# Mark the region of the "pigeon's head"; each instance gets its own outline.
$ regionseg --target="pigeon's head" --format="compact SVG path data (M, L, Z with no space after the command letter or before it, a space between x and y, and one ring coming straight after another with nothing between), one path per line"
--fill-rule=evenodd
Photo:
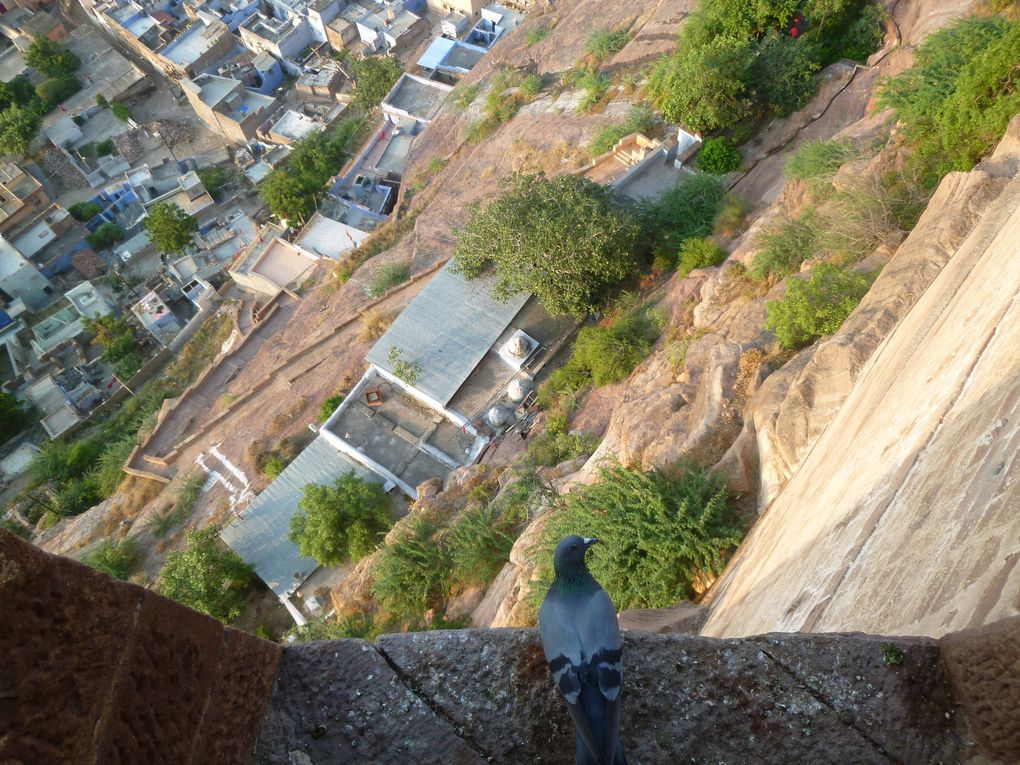
M593 538L582 537L575 535L564 537L558 544L554 556L554 567L557 573L565 574L585 568L585 554L590 547L601 540Z

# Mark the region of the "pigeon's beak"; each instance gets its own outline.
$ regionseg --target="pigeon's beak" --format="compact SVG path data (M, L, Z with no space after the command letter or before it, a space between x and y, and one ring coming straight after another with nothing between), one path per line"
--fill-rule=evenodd
M586 549L596 544L601 542L601 540L594 538L582 538L585 545Z

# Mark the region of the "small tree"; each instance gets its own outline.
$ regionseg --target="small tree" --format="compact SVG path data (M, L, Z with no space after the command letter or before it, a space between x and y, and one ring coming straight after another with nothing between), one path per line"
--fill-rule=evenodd
M269 173L259 186L259 193L272 212L280 218L295 222L302 222L307 220L315 210L315 195L308 190L300 179L289 173L286 169L280 168Z
M44 103L47 110L51 110L82 88L80 83L74 76L62 76L49 79L43 82L38 86L37 91L40 100Z
M130 538L125 538L118 542L106 539L82 558L83 562L104 573L117 579L126 580L136 566L140 557L140 551L134 540Z
M100 206L93 202L79 202L67 208L69 213L77 220L81 222L88 222L102 211Z
M354 471L342 475L331 485L310 484L304 487L298 511L291 519L290 538L297 545L302 554L311 557L321 565L337 565L349 557L353 560L360 559L370 552L391 524L390 499L380 484L360 479Z
M0 82L0 110L4 109L13 104L20 106L26 106L31 103L36 94L35 88L29 80L23 75L19 75L6 82Z
M397 59L391 56L369 56L359 59L353 59L350 63L355 84L354 89L354 103L366 110L377 107L402 74L402 69Z
M188 214L176 204L163 202L152 206L147 217L144 222L144 226L154 244L160 252L169 254L182 253L192 244L192 236L198 229L198 223L195 217Z
M114 101L109 104L112 112L116 118L122 121L128 121L132 116L130 109L124 104L118 101Z
M776 335L777 339L787 348L804 347L823 335L835 332L868 291L874 277L839 268L831 264L820 264L814 268L807 279L794 278L790 280L785 294L780 300L767 302L767 316L765 327Z
M108 315L82 321L86 331L94 335L93 342L101 344L103 348L102 360L115 365L115 374L124 381L134 376L142 366L142 358L139 345L135 339L132 329L125 319Z
M483 209L477 202L469 207L469 223L457 232L456 269L469 278L480 276L490 265L494 267L496 279L494 294L504 300L520 292L533 292L550 313L581 315L599 308L608 288L629 274L636 266L632 253L638 235L638 226L630 217L616 208L605 189L588 179L570 175L548 178L543 174L518 174L500 182L503 192Z
M238 555L219 544L217 527L208 527L200 531L188 531L185 550L170 552L160 573L157 588L164 595L221 621L228 622L240 614L244 604L244 592L252 583L253 571Z
M37 133L41 120L37 112L31 108L15 105L11 105L0 111L0 154L23 154L27 152L30 143Z
M106 222L97 227L96 231L85 237L86 241L95 249L101 250L109 248L114 244L124 239L125 233L123 227L116 223Z

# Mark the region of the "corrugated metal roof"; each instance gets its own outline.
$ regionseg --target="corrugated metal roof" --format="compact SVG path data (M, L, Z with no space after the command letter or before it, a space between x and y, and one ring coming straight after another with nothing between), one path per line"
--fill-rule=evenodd
M453 271L451 260L405 309L367 355L369 362L390 373L394 372L389 356L390 348L395 347L401 351L401 360L420 365L420 372L414 387L445 406L450 400L528 300L529 294L519 293L504 303L493 298L494 277L484 276L469 280Z
M254 501L229 525L219 533L224 542L254 568L259 577L279 596L287 595L299 586L317 567L316 562L301 555L298 549L289 539L290 519L296 511L304 486L311 483L324 484L330 483L343 473L353 470L363 479L378 481L377 477L341 453L319 434Z

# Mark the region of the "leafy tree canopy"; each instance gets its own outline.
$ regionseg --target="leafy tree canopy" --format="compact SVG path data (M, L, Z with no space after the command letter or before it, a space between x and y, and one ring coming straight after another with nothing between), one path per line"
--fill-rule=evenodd
M370 552L391 524L390 499L380 483L362 480L352 471L341 476L331 485L308 484L304 488L298 511L291 519L290 539L298 546L302 554L311 557L322 565L337 565L349 557L355 561Z
M0 109L6 109L9 105L14 104L21 106L25 106L29 104L35 95L35 89L31 82L22 75L18 75L11 80L7 82L0 83Z
M107 222L98 226L95 232L85 237L89 244L95 249L105 249L124 239L125 233L123 227L116 223L111 222Z
M492 265L496 279L494 291L497 298L504 299L522 291L534 293L549 313L581 315L598 309L608 288L632 272L636 264L632 254L638 235L638 225L614 206L606 190L588 179L569 175L548 178L543 174L517 174L500 182L503 192L483 209L478 202L469 207L469 223L458 231L455 268L469 278L477 277Z
M4 443L11 438L19 433L31 424L30 409L11 393L4 391L0 391L0 444Z
M355 85L354 90L354 103L366 110L377 107L402 74L402 69L397 59L391 56L369 56L359 59L351 59L350 64Z
M275 215L282 219L296 222L306 220L314 213L316 200L315 192L310 192L298 177L290 174L284 169L277 169L269 173L259 186L259 194Z
M26 63L51 78L58 78L70 76L79 68L80 62L75 55L59 44L41 35L36 35L24 55Z
M37 89L37 95L49 111L54 108L75 93L81 88L81 84L74 76L61 76L48 79L40 84Z
M39 114L29 106L24 107L13 104L0 111L0 154L25 154L33 137L35 136L41 122Z
M240 614L244 604L244 593L253 579L252 568L237 555L220 544L217 527L208 527L200 531L188 531L185 550L170 552L160 573L157 587L162 594L221 621L228 622Z
M163 202L152 206L143 224L153 243L160 252L171 254L184 252L192 243L192 235L198 231L198 223L195 217L188 214L176 204Z

